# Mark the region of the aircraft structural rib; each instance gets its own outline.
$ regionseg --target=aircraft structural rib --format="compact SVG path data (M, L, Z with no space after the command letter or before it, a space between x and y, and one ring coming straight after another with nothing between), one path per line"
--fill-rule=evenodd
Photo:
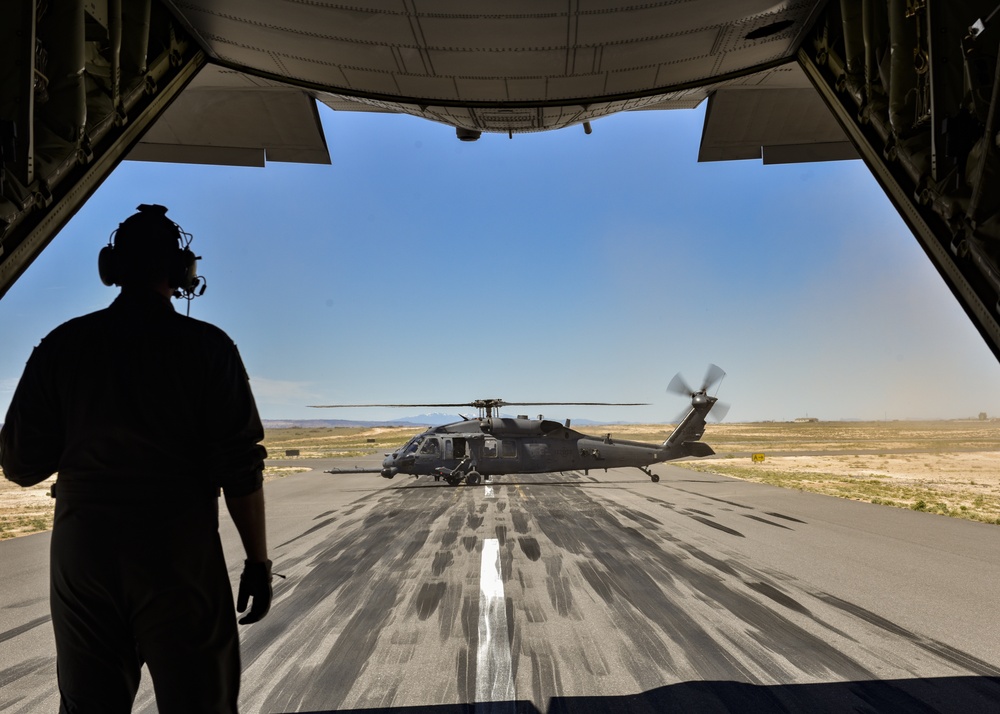
M143 2L92 4L86 13L83 3L65 2L40 5L33 2L5 2L0 30L0 297L87 199L204 64L206 54L188 38L157 3Z
M1000 103L999 61L1000 21L983 24L996 8L994 0L953 2L930 0L915 3L867 0L831 2L799 52L798 61L922 247L999 360L1000 352L1000 174L996 169Z

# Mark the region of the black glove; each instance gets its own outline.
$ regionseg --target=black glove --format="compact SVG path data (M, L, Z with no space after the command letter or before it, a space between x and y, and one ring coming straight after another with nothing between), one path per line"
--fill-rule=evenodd
M243 573L241 574L237 600L237 611L242 614L246 609L251 597L253 602L249 613L237 621L242 625L256 623L268 613L272 597L272 586L271 561L253 562L246 560Z

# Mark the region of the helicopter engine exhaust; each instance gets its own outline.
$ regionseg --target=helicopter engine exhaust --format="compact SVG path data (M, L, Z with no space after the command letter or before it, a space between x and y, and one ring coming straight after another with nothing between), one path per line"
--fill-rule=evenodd
M504 436L516 437L521 436L530 436L547 434L563 427L560 423L549 420L532 420L524 418L489 417L480 421L480 427L483 432L497 437Z

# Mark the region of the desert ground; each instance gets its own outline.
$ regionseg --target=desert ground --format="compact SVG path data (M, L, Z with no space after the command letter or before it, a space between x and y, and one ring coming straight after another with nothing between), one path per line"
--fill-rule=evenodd
M996 524L1000 524L1000 421L973 420L922 422L871 422L765 423L710 426L704 438L716 450L718 457L677 464L693 470L714 473L785 487ZM763 462L753 462L752 455L763 454Z
M716 449L716 457L676 463L688 469L891 506L934 512L949 516L1000 524L1000 420L956 420L948 421L828 422L769 422L709 425L703 440ZM314 458L353 457L388 451L403 443L421 429L359 428L295 428L267 430L264 443L272 460L283 462L280 466L269 463L264 474L267 481L310 469L307 462ZM0 482L0 538L10 538L51 528L54 501L48 494L55 477L33 487L21 488L3 478ZM664 441L672 425L613 425L579 428L583 432L595 434L611 433L614 438L653 442ZM286 452L296 450L299 456L286 457ZM763 455L763 461L753 461L753 454ZM302 461L302 466L288 465L290 461Z

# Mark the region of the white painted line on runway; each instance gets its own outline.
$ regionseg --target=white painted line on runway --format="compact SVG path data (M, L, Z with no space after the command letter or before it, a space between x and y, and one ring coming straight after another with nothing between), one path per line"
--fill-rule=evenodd
M486 485L485 488L485 497L488 498L495 498L493 487L490 485Z
M515 694L512 676L512 665L506 617L506 611L498 539L484 539L481 568L480 617L479 622L476 679L476 712L487 711L491 712L514 711Z

